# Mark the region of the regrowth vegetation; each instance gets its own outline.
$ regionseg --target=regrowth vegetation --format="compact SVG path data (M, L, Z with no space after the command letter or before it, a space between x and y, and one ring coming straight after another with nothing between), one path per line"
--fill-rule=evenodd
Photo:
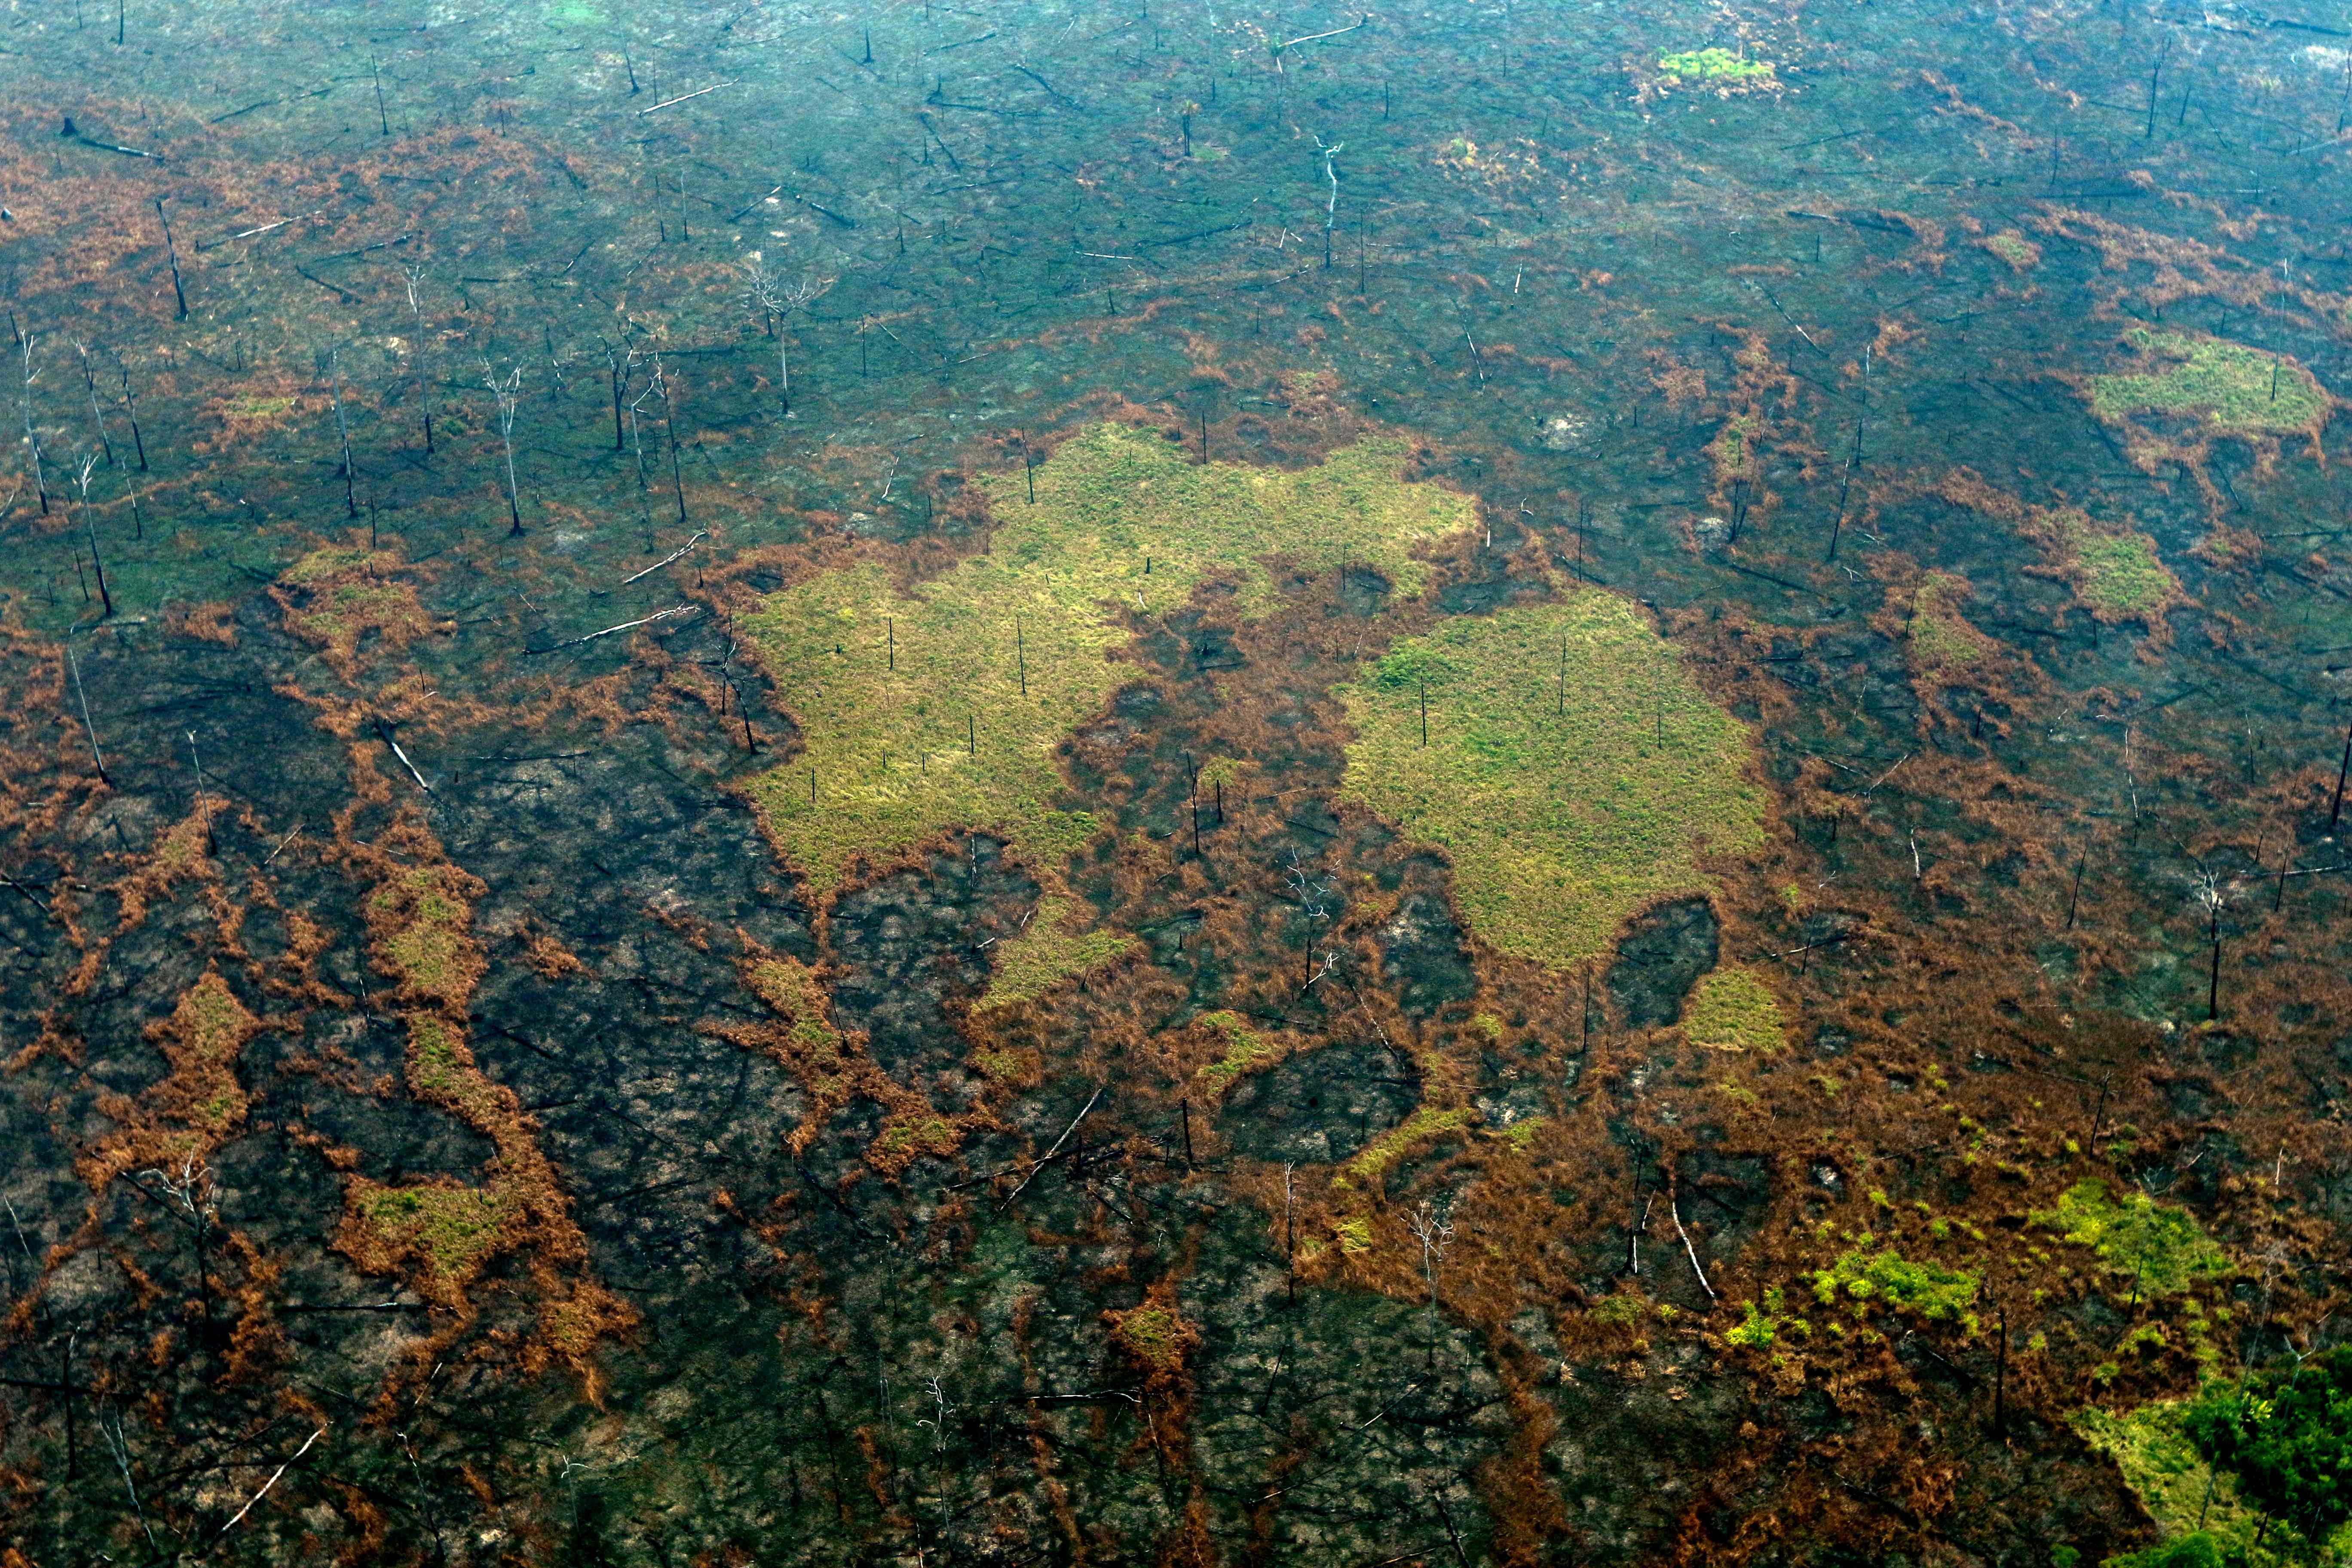
M1984 237L1979 241L1982 247L2009 264L2013 270L2020 272L2029 271L2039 264L2042 258L2042 248L2015 229L2005 229Z
M2134 1192L2116 1203L2103 1180L2094 1178L2078 1183L2062 1194L2053 1209L2033 1212L2035 1224L2062 1232L2067 1240L2092 1247L2109 1274L2129 1278L2137 1295L2151 1300L2177 1294L2201 1279L2228 1272L2229 1257L2201 1231L2185 1209L2157 1202L2144 1193Z
M1700 85L1736 89L1760 87L1776 84L1775 66L1771 61L1748 58L1717 46L1695 50L1662 53L1657 61L1659 76L1677 84Z
M453 630L449 623L435 621L424 609L413 582L402 574L404 563L392 551L332 546L313 550L287 569L270 591L282 610L289 631L320 649L321 658L347 681L356 676L357 656L363 643L396 653L426 635Z
M1221 1010L1202 1015L1195 1022L1197 1027L1223 1038L1226 1047L1219 1058L1199 1068L1192 1079L1193 1091L1205 1101L1214 1103L1241 1078L1282 1058L1283 1048L1246 1026L1238 1014Z
M2127 338L2149 363L2150 369L2091 377L2092 408L2100 418L2116 423L2135 413L2196 414L2215 433L2252 436L2288 434L2315 428L2326 417L2334 401L2309 371L2293 359L2223 340L2137 328Z
M1957 1317L1970 1333L1977 1326L1971 1310L1979 1288L1977 1275L1930 1262L1913 1261L1891 1248L1870 1253L1864 1247L1843 1252L1832 1266L1814 1272L1811 1285L1816 1299L1823 1307L1844 1307L1857 1319L1867 1316L1874 1305L1915 1312L1933 1321Z
M2240 1494L2301 1539L2306 1558L2317 1559L2328 1546L2343 1547L2342 1532L2352 1517L2352 1353L2340 1350L2250 1376L2240 1386L2213 1386L2181 1413L2180 1427L2203 1458L2234 1481Z
M1967 579L1947 572L1928 572L1913 595L1907 625L1913 666L1927 676L1949 672L1980 661L1996 645L1967 620L1960 608L1973 595Z
M2088 1406L2071 1418L2071 1425L2094 1448L2110 1458L2165 1539L2144 1552L2108 1561L2117 1568L2222 1568L2226 1564L2270 1564L2310 1560L2315 1541L2327 1543L2322 1560L2341 1561L2348 1545L2341 1511L2347 1493L2336 1484L2349 1421L2342 1387L2327 1363L2341 1353L2303 1368L2213 1383L2194 1398L2152 1402L2123 1413ZM2315 1538L2293 1521L2298 1508Z
M1780 1048L1786 1042L1786 1024L1776 996L1753 972L1738 966L1712 970L1697 982L1685 1006L1683 1026L1687 1037L1695 1044L1718 1050L1768 1052Z
M1077 907L1076 900L1057 893L1042 900L1028 922L1017 934L999 943L988 986L979 1004L984 1009L1030 1000L1045 993L1064 977L1094 969L1135 948L1135 939L1117 931L1072 930L1067 921Z
M1401 479L1402 444L1368 440L1299 471L1193 462L1159 437L1106 424L1080 433L1034 470L1034 503L1020 473L982 479L997 524L987 551L902 594L875 564L835 571L774 595L745 624L803 731L806 750L751 786L772 837L817 897L836 891L857 863L887 864L953 827L1000 833L1047 883L1096 827L1088 813L1061 810L1055 746L1098 712L1127 676L1108 656L1129 641L1126 615L1168 613L1212 580L1232 584L1239 614L1256 618L1277 607L1281 592L1269 559L1286 556L1308 572L1367 565L1410 595L1427 575L1414 547L1469 525L1473 507L1459 494ZM1032 994L1118 948L1035 931L1030 958L992 1000Z
M1745 775L1748 731L1705 696L1673 649L1621 598L1580 591L1559 601L1452 621L1365 666L1358 682L1339 688L1357 739L1349 746L1344 794L1451 855L1459 901L1476 934L1506 954L1561 967L1601 951L1625 918L1659 899L1703 889L1702 854L1748 851L1762 845L1763 795Z
M2159 557L2153 541L2139 531L2102 526L2081 510L2070 508L2037 514L2035 531L2053 558L2053 572L2070 584L2079 600L2101 621L2137 619L2147 621L2181 595L2179 582Z

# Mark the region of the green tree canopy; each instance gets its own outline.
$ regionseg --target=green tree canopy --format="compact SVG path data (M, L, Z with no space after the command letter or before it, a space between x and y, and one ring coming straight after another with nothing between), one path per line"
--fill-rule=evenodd
M2214 1389L2184 1412L2181 1428L2209 1463L2231 1474L2243 1498L2298 1534L2307 1552L2315 1557L2332 1534L2352 1517L2352 1353L2341 1349L2303 1361L2295 1367L2249 1375L2241 1385Z
M2206 1531L2200 1531L2168 1541L2142 1552L2107 1560L2105 1568L2242 1568L2247 1560L2243 1549L2236 1543L2221 1542Z

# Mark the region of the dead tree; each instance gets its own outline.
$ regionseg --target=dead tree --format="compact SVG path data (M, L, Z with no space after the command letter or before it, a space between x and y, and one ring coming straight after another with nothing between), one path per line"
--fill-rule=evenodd
M32 387L35 377L34 354L37 334L27 331L19 336L22 353L22 408L25 437L41 513L46 517L49 511L41 446L32 412Z
M486 384L497 400L499 420L504 448L506 484L509 500L510 524L509 537L520 537L524 531L520 519L518 489L511 435L513 424L519 408L521 367L516 365L503 381L493 372L488 360L481 361Z
M110 619L115 614L89 509L89 479L99 458L96 453L85 457L78 475L81 516L91 552L94 571L100 596L104 617Z
M134 538L143 540L143 522L139 508L137 491L121 458L112 447L106 431L98 398L89 344L77 340L75 345L81 358L95 432L107 459L121 479L128 499L134 525Z
M407 300L411 308L415 335L412 346L412 361L419 390L425 452L429 457L435 450L432 425L432 409L425 356L425 325L422 313L419 289L424 277L425 262L420 258L405 268L404 276Z
M744 268L746 296L762 310L768 321L768 331L777 339L779 358L779 389L782 416L792 418L789 369L790 316L809 307L834 286L835 278L805 274L798 282L788 284L755 253Z
M1428 1292L1428 1319L1429 1330L1428 1365L1434 1368L1438 1336L1438 1301L1437 1273L1454 1236L1447 1210L1436 1208L1425 1198L1407 1218L1408 1227L1420 1245L1422 1267Z

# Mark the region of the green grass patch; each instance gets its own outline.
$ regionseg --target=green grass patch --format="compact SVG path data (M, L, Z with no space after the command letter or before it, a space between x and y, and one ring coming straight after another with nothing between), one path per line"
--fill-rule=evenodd
M2179 582L2158 555L2154 541L2139 531L2101 524L2076 508L2035 512L2027 531L2050 556L2053 574L2062 577L2098 620L2110 621L2137 618L2152 624L2157 613L2181 595Z
M1698 856L1762 847L1763 795L1745 777L1748 731L1707 700L1674 651L1624 601L1602 592L1580 592L1563 600L1452 620L1363 667L1356 682L1338 688L1357 737L1349 743L1342 793L1451 856L1457 895L1474 930L1498 952L1561 967L1602 951L1622 921L1652 901L1704 888ZM1428 742L1420 739L1424 691Z
M1150 1372L1169 1376L1181 1370L1186 1352L1200 1342L1198 1331L1186 1322L1172 1305L1158 1300L1148 1300L1142 1304L1127 1311L1110 1314L1115 1338Z
M299 558L281 574L281 582L305 585L355 573L395 570L401 563L395 555L356 548L330 546L314 550Z
M1910 655L1916 668L1931 672L1964 667L1979 662L1994 644L1964 617L1960 608L1973 595L1966 578L1933 571L1925 576L1913 596L1907 626Z
M408 1074L410 1085L420 1098L452 1110L478 1130L487 1130L496 1124L503 1107L498 1089L482 1074L455 1026L438 1015L420 1014L410 1016Z
M874 1151L887 1163L900 1164L919 1153L945 1156L953 1153L961 1140L954 1127L942 1118L933 1114L911 1118L892 1118L875 1141Z
M2294 359L2220 339L2134 328L2127 339L2154 367L2148 370L2090 377L2092 406L2098 418L2116 423L2135 413L2202 414L2209 428L2219 433L2246 436L2287 434L2310 428L2326 417L2334 402L2310 372Z
M1711 970L1698 980L1685 1005L1682 1025L1686 1037L1695 1044L1718 1050L1769 1052L1780 1049L1786 1042L1786 1025L1776 996L1753 972L1736 965Z
M258 1021L239 1002L216 973L208 973L183 995L177 1010L187 1043L207 1062L227 1062L258 1026Z
M260 423L273 421L292 411L296 405L296 399L290 396L267 396L248 394L231 396L223 401L221 407L226 417L242 423Z
M466 933L446 926L420 922L388 936L383 948L392 966L404 982L418 991L452 1003L463 1001L463 993L470 988L471 977L465 961L470 954L470 941Z
M1035 998L1067 978L1106 963L1138 946L1134 938L1116 931L1075 931L1066 928L1066 920L1078 901L1057 894L1043 898L1028 923L1016 935L997 942L990 982L978 1005L982 1011Z
M1280 1059L1283 1047L1246 1026L1238 1015L1221 1010L1202 1015L1195 1023L1222 1036L1227 1044L1223 1057L1197 1070L1192 1080L1194 1094L1207 1103L1215 1104L1239 1078Z
M1604 1298L1590 1310L1595 1318L1614 1327L1628 1328L1646 1321L1651 1314L1651 1304L1643 1296L1629 1291L1621 1291Z
M997 523L987 552L901 594L877 564L845 568L774 594L743 624L804 737L805 754L750 785L769 831L814 897L830 895L858 861L888 862L950 827L1003 833L1027 862L1051 875L1094 833L1094 819L1055 805L1062 784L1053 749L1097 713L1133 671L1108 658L1129 641L1126 612L1168 613L1213 579L1233 584L1238 614L1263 617L1280 604L1280 586L1267 558L1279 553L1318 574L1349 563L1373 567L1410 595L1427 580L1413 547L1469 525L1475 510L1466 497L1400 478L1402 443L1368 440L1299 471L1193 462L1159 436L1106 424L1077 434L1034 470L1034 505L1019 473L980 476Z
M1979 242L1983 248L2008 263L2016 271L2027 271L2037 266L2042 257L2041 247L2028 239L2018 230L2009 229L1988 236Z
M2231 1266L2226 1253L2205 1234L2187 1211L2135 1191L2117 1204L2104 1180L2091 1177L2066 1190L2053 1209L2035 1211L2031 1217L2038 1225L2061 1232L2068 1241L2092 1247L2109 1274L2134 1279L2142 1297L2157 1299L2179 1293L2200 1280L2228 1273Z
M1550 1121L1550 1117L1538 1114L1524 1116L1510 1123L1503 1131L1503 1137L1516 1153L1525 1154L1531 1144Z
M2124 533L2080 533L2073 540L2083 574L2082 595L2093 607L2119 615L2142 614L2154 610L2179 590L2177 580L2158 556L2151 540L2135 531Z
M470 1075L454 1034L445 1020L429 1015L412 1018L410 1037L411 1056L409 1076L414 1086L424 1093L454 1096L460 1092Z
M1024 1074L1024 1063L1020 1057L1009 1051L981 1049L974 1052L971 1059L974 1067L988 1079L996 1083L1009 1085L1019 1081Z
M1377 1185L1390 1165L1417 1147L1443 1136L1463 1133L1477 1118L1476 1110L1469 1106L1444 1110L1424 1106L1374 1140L1346 1163L1333 1180L1334 1189Z
M484 1189L438 1184L406 1187L370 1187L355 1195L355 1212L396 1248L412 1253L444 1283L462 1283L500 1244L506 1206L498 1196Z
M1974 1318L1969 1310L1978 1295L1979 1277L1965 1271L1907 1259L1890 1248L1874 1253L1860 1247L1843 1254L1831 1267L1814 1271L1811 1284L1816 1300L1824 1306L1850 1304L1854 1316L1864 1316L1873 1302L1916 1312L1929 1319L1958 1318L1973 1332Z
M1763 86L1776 81L1774 64L1769 61L1748 58L1717 46L1696 50L1661 53L1656 67L1661 76L1677 83L1745 87Z

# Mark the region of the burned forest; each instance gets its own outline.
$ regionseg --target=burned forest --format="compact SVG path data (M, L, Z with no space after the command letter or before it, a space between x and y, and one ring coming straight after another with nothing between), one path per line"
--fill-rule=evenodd
M1241 6L1228 0L529 1L20 0L0 47L0 1563L1296 1568L2292 1568L2352 1559L2352 12L2332 0L1683 0Z

